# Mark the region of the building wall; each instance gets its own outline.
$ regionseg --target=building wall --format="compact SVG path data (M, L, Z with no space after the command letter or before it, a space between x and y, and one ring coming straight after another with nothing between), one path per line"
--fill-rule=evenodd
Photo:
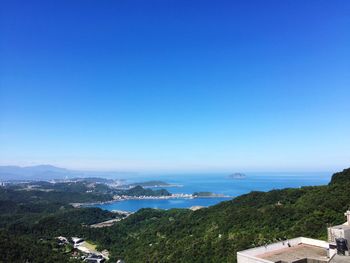
M325 248L325 249L329 248L329 243L325 241L321 240L313 239L309 238L301 237L301 243L309 245L311 245Z
M341 226L335 227L328 228L328 239L330 243L335 243L335 239L338 238L343 238L347 239L349 244L350 244L350 228Z

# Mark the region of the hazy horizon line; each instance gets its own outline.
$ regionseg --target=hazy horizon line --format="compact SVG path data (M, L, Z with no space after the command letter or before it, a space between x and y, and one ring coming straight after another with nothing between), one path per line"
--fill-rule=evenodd
M193 174L200 173L238 173L236 172L245 173L323 173L331 173L339 171L349 167L335 168L337 167L329 168L323 168L321 169L317 168L305 167L304 169L300 168L291 168L293 167L276 169L272 168L245 168L231 167L201 168L162 168L144 169L140 168L136 169L128 168L130 169L123 169L115 167L104 168L100 167L87 167L66 165L47 163L34 163L30 164L16 163L0 163L0 167L12 166L15 167L24 168L42 166L51 166L57 168L65 169L73 171L90 172L118 173L138 174L142 174L153 173L153 174L164 173L168 174L175 173L189 173Z

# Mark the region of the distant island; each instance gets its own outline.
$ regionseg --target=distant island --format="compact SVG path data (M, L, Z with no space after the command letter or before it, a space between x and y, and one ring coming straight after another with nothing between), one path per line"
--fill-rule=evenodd
M181 187L182 185L177 184L173 184L158 180L151 180L153 181L138 182L127 185L130 188L137 186L141 186L145 188L151 188L170 187Z
M136 186L130 189L122 191L117 194L120 196L127 196L138 197L143 196L154 197L171 196L171 192L170 194L166 189L153 190L151 189L146 189L139 185Z
M246 178L246 175L242 173L232 173L234 174L230 174L228 177L231 179L242 179Z

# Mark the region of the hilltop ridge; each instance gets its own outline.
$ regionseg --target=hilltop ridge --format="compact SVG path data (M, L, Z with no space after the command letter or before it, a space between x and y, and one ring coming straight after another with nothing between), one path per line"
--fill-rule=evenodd
M345 183L346 183L350 182L350 168L346 169L343 170L343 171L333 174L331 180L330 184Z
M50 180L57 179L76 178L83 177L81 178L90 177L101 177L117 179L122 176L133 174L132 172L122 171L86 171L74 170L58 167L52 165L44 164L46 165L26 166L0 166L0 180Z

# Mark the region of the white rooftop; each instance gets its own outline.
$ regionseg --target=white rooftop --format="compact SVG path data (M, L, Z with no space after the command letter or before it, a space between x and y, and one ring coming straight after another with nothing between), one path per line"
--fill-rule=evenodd
M238 252L237 257L238 263L263 263L286 262L294 262L305 259L312 260L316 262L329 262L330 256L334 255L335 251L330 251L330 254L328 253L329 243L324 241L301 237L296 238L271 244L250 249Z

